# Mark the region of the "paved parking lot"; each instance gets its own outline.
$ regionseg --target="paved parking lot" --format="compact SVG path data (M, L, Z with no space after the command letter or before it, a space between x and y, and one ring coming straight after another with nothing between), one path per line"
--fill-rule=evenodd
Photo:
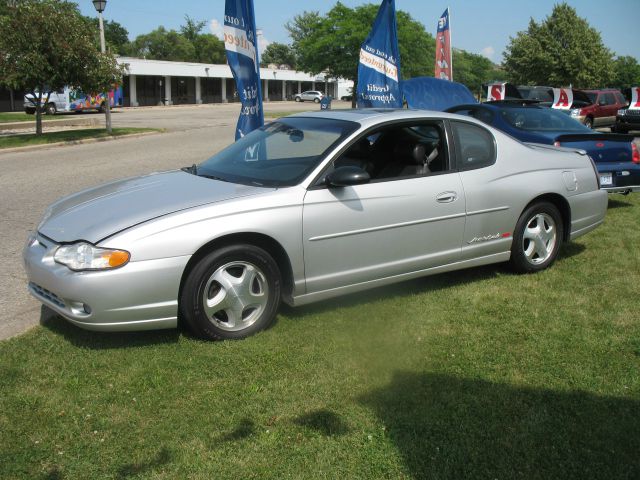
M239 106L235 104L174 107L158 107L120 110L113 113L113 122L115 127L128 126L166 128L167 132L162 134L82 145L49 148L19 153L0 153L0 243L3 247L0 256L3 266L0 272L0 340L15 335L39 323L41 312L40 304L29 296L26 290L26 279L21 260L21 250L29 231L34 230L47 205L64 195L111 180L157 171L178 168L200 162L233 141ZM266 105L267 112L285 112L319 109L317 105L309 103L297 104L293 102L272 102ZM347 102L335 102L334 108L349 108Z

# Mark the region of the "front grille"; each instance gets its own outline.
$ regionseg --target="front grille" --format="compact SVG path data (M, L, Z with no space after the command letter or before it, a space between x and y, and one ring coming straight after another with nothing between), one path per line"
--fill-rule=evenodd
M632 116L637 117L635 116L640 116L640 109L628 109L625 111L625 115L628 116Z
M57 295L42 287L30 281L29 287L37 296L41 298L49 301L57 306L61 308L65 308L65 303Z

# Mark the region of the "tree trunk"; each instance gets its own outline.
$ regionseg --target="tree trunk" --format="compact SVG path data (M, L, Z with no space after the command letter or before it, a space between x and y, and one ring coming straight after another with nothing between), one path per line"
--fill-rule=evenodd
M35 108L36 106L36 136L40 136L43 134L42 123L42 114L43 108L41 100L42 100L42 92L40 88L37 98ZM36 98L35 94L32 91L33 97L31 98Z
M112 136L112 123L111 116L110 101L109 94L107 91L106 95L105 108L105 122L107 133Z

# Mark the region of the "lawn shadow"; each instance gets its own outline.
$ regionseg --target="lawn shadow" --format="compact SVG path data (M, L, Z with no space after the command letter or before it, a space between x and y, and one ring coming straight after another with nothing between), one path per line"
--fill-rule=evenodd
M116 478L123 480L128 478L143 475L151 472L157 468L169 464L171 460L171 452L166 447L162 447L156 456L156 457L146 462L142 462L126 464L118 469Z
M351 307L372 302L381 299L404 298L419 294L424 294L437 291L455 286L494 278L499 275L512 273L502 263L483 266L433 275L405 281L364 291L338 297L295 308L282 304L280 308L281 313L292 319L303 317L310 314L316 314L342 307Z
M632 207L633 205L632 204L627 202L621 201L619 199L615 199L610 196L609 195L608 202L608 209L625 208Z
M231 442L241 440L250 437L256 433L256 426L254 421L248 418L243 418L235 429L222 435L218 439L218 441L225 442Z
M563 243L558 254L558 260L567 259L580 254L586 250L586 248L583 244L579 243L571 242Z
M388 436L404 459L407 470L413 478L462 479L468 478L585 479L607 478L624 479L640 478L640 402L636 400L598 396L578 391L565 393L542 389L526 388L430 373L397 372L388 386L364 395L359 400L374 410L384 425Z
M98 350L161 344L176 343L180 335L177 329L131 332L119 332L115 333L88 331L75 326L44 305L41 307L40 324L55 334L62 336L68 341L76 346Z
M321 409L301 416L294 419L293 423L299 426L314 430L326 436L341 436L347 434L351 430L345 421L338 414L326 409Z

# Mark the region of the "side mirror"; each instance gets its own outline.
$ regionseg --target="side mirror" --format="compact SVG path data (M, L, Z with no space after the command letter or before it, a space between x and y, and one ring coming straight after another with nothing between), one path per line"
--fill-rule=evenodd
M343 187L357 185L367 183L370 181L370 175L364 170L355 166L345 166L338 168L326 176L326 184L331 187Z

